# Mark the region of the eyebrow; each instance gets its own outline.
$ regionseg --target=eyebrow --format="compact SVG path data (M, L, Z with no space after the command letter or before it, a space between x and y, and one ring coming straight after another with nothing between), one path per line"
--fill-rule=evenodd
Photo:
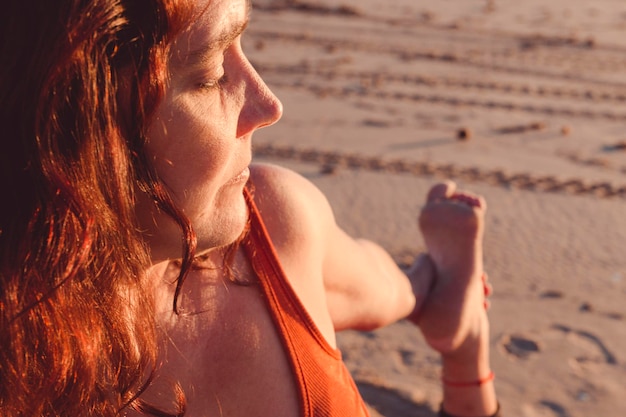
M216 50L224 49L228 46L233 43L235 39L241 35L247 28L250 20L251 8L252 10L251 0L246 0L246 19L240 24L235 25L225 30L217 36L215 40L195 50L189 52L183 62L191 66L203 63L209 60L209 55Z

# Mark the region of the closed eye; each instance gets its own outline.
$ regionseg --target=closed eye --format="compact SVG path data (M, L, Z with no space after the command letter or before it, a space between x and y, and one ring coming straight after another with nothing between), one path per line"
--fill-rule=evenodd
M219 89L223 87L228 81L228 77L226 73L224 75L217 79L208 80L203 82L199 83L199 87L202 89L211 90Z

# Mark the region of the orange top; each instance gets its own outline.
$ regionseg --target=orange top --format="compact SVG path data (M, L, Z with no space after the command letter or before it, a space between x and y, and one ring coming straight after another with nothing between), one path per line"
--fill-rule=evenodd
M325 339L307 312L289 283L283 270L259 212L247 189L245 193L250 213L250 231L242 243L253 269L259 278L268 308L288 357L297 387L301 412L300 417L365 417L369 415L354 382L342 360L340 351L331 347Z

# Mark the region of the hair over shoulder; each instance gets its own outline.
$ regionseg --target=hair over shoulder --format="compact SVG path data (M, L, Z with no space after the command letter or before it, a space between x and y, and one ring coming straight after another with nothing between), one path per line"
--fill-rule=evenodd
M0 416L116 416L127 406L139 408L137 399L148 382L155 365L157 350L151 296L144 289L148 254L139 232L133 208L137 186L159 197L158 183L143 155L144 131L164 91L169 41L187 25L189 7L183 0L6 0L0 14L0 112L0 187L3 197L0 206Z

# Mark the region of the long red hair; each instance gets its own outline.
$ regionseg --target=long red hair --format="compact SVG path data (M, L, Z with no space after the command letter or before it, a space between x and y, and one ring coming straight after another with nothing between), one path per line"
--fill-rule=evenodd
M0 14L0 189L4 198L0 206L0 416L66 415L71 416L115 416L128 406L142 409L138 399L156 365L157 347L151 296L145 289L145 271L149 263L147 248L141 239L134 213L135 194L138 188L152 195L159 206L177 220L186 234L188 263L192 257L193 233L184 216L174 207L143 155L144 132L164 90L169 41L187 25L189 6L181 0L6 0Z

